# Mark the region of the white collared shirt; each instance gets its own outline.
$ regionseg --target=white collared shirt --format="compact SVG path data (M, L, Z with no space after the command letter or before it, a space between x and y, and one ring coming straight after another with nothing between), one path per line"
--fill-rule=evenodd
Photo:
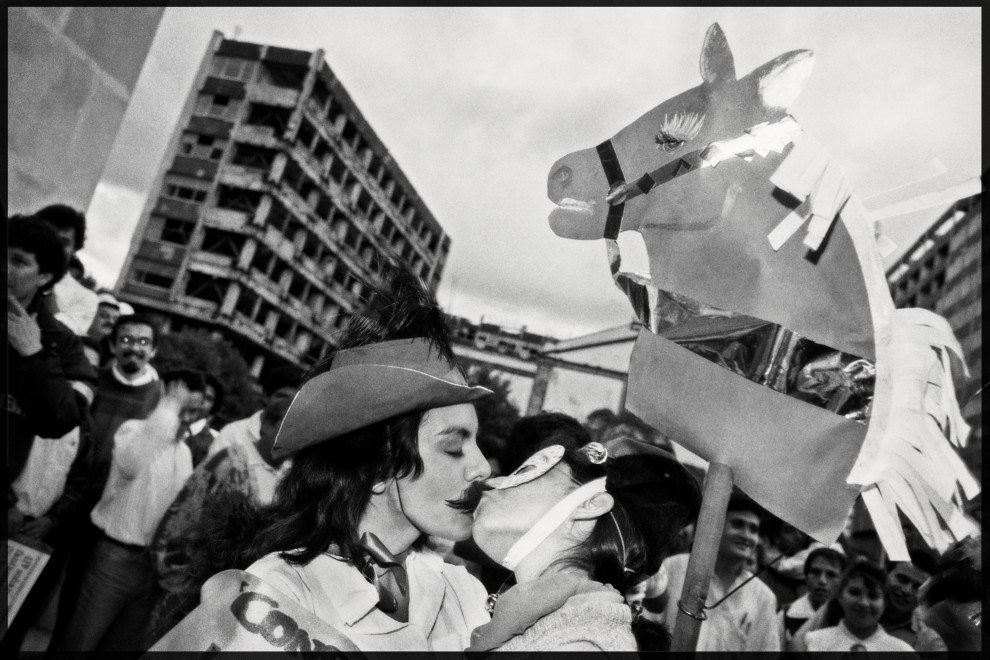
M186 436L191 437L197 435L202 432L209 422L208 418L204 417L190 424L187 431ZM210 432L214 438L217 436L217 432L210 428Z
M792 643L793 634L786 630L785 618L800 619L805 621L815 614L816 611L811 602L810 595L806 593L786 607L782 609L778 616L778 623L780 630L782 642L782 649L787 650L788 645Z
M247 571L268 582L353 641L363 651L461 651L469 645L471 630L491 620L485 609L487 594L482 584L461 567L444 563L440 556L430 551L411 551L405 562L409 583L409 623L398 622L376 608L379 598L377 591L352 564L324 553L305 566L291 565L273 553L254 563Z
M208 458L213 456L221 450L236 444L253 446L260 440L261 422L261 417L263 410L258 410L249 417L231 422L223 427L214 439L209 449Z
M700 652L717 651L755 651L776 652L781 650L775 595L761 580L755 578L713 609L706 609L707 619L702 623L696 650ZM667 627L672 631L676 623L679 601L687 570L689 554L679 554L667 558L663 565L667 567L669 578L667 592L669 597L665 613ZM730 585L724 585L718 577L713 574L706 600L706 604L715 604L752 575L749 571L743 570Z
M277 467L274 467L264 460L254 443L240 445L245 452L248 472L251 483L251 492L258 503L265 505L270 504L273 499L276 486L288 471L291 466L291 459L286 460Z
M159 380L159 375L156 369L150 365L146 365L144 372L136 378L128 380L120 370L115 359L111 364L111 373L118 382L126 386L133 387L138 387L143 386L155 381Z
M852 634L846 626L843 620L836 626L809 632L805 637L805 641L808 651L845 652L854 650L871 651L894 651L914 653L913 649L909 644L886 633L882 627L878 625L876 631L868 638L862 639Z

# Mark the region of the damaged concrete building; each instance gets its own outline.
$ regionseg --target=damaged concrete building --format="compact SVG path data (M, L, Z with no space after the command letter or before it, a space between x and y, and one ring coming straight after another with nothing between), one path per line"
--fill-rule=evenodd
M361 301L361 278L371 275L376 259L388 249L398 255L435 290L450 250L450 240L324 60L323 50L309 52L231 40L215 31L182 112L157 179L142 214L116 289L137 311L156 316L167 330L202 327L218 330L244 354L255 374L278 363L314 364L334 343L333 335Z

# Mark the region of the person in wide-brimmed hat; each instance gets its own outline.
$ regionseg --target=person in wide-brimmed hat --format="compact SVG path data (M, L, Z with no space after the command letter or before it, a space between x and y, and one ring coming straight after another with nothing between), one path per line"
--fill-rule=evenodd
M509 476L492 479L474 489L464 506L474 511L473 536L479 548L500 565L513 571L516 585L489 598L493 621L475 630L469 651L546 651L557 650L623 652L668 650L670 637L658 625L641 617L639 607L627 605L624 594L658 570L668 547L682 527L697 516L701 498L696 481L672 455L657 447L630 439L617 440L606 446L593 441L579 424L563 415L542 415L540 449Z
M368 307L350 319L333 353L309 373L285 415L271 451L273 458L292 457L293 465L279 483L272 506L262 511L260 530L250 530L247 549L239 555L248 570L234 581L241 585L261 581L261 589L274 588L282 597L272 598L234 585L235 602L215 609L219 616L242 615L229 634L257 633L257 648L285 649L290 628L295 649L324 648L299 641L303 637L344 650L379 651L464 650L472 629L488 620L483 586L462 567L448 564L428 547L427 536L456 541L470 536L472 517L454 505L471 483L489 477L489 464L476 445L478 424L473 402L491 391L468 385L454 359L441 309L420 280L401 266L389 261L382 266L382 280L367 293ZM185 620L151 650L206 650L183 638ZM244 592L265 603L257 617L251 609L238 610ZM213 586L209 581L203 588L203 607ZM306 624L314 616L321 622L316 632ZM274 607L277 603L279 620L263 615ZM189 616L211 621L206 614L195 612Z

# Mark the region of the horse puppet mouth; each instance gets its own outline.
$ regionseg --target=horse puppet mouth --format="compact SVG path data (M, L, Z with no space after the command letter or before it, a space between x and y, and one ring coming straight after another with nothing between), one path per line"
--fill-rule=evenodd
M564 238L583 240L594 240L602 238L602 227L595 221L596 209L595 201L586 201L563 197L549 214L549 222L551 229L555 234Z

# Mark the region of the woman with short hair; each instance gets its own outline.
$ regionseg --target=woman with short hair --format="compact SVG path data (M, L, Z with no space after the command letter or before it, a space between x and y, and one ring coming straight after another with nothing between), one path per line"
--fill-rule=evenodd
M852 564L844 573L836 597L825 607L840 608L842 616L837 625L809 632L804 636L801 650L835 652L860 651L897 651L915 653L909 644L886 633L879 622L885 606L885 590L886 574L882 567L867 560L860 560Z

